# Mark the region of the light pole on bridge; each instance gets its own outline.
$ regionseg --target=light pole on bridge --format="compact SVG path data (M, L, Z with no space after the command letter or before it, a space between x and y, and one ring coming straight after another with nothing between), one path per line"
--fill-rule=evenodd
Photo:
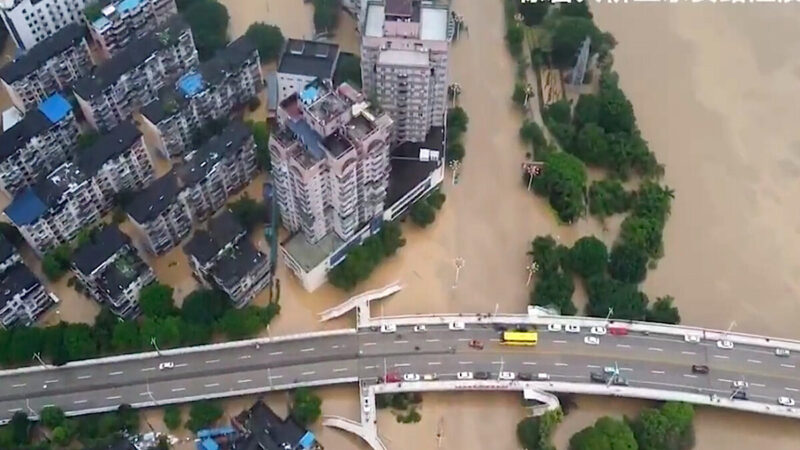
M163 356L162 355L158 346L157 347L157 342L155 337L151 337L150 342L153 346L159 356Z
M453 289L457 288L460 272L463 267L464 267L465 263L465 262L464 258L458 257L454 259L455 268L456 268L454 284L452 286Z

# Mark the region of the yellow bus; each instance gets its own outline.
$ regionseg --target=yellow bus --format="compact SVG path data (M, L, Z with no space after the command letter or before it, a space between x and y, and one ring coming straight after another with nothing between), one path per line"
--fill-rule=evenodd
M536 346L538 340L538 333L535 331L504 331L502 337L502 343L506 345Z

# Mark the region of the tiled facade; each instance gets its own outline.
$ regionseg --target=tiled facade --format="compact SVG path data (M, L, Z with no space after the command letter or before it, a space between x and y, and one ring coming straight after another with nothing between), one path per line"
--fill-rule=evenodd
M131 42L142 38L149 33L154 31L171 17L178 13L175 0L121 0L109 5L102 9L100 17L93 20L88 26L92 37L106 58L109 58L128 46Z
M20 57L0 69L0 79L11 100L19 110L28 111L50 96L65 89L79 78L87 74L92 69L92 61L83 26L74 22L36 45Z
M177 79L181 74L192 68L197 67L198 59L191 31L187 24L178 16L172 16L163 28L133 42L110 59L96 68L92 74L78 80L74 87L76 98L87 120L92 127L100 131L106 131L127 119L141 107L156 99L161 88Z

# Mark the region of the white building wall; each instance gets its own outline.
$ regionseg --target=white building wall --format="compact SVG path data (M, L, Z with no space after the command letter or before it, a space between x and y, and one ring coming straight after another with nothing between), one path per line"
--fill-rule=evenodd
M28 49L70 23L83 20L83 10L86 5L86 0L42 0L33 5L31 0L16 1L10 0L3 0L0 4L0 13L11 37L20 48Z

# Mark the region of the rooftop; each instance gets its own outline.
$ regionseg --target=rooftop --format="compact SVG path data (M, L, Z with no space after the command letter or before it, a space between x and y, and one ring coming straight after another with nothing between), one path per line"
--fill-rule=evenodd
M326 86L315 87L310 85L303 90L300 95L302 102L306 105L306 109L311 116L316 120L324 124L348 110L350 106L346 101L337 95L333 90L329 90Z
M86 179L83 173L71 163L65 163L57 168L46 177L42 178L34 185L27 188L14 197L11 203L4 212L17 226L32 224L50 209L60 203L63 193L72 187L82 183Z
M103 90L116 83L121 76L142 63L157 51L170 45L189 27L179 14L169 18L165 25L157 31L150 33L142 38L134 40L125 48L109 60L93 69L92 73L77 80L73 87L76 94L85 99L89 99L101 94Z
M120 250L121 248L129 243L129 238L120 231L116 225L107 225L91 235L89 241L77 248L73 255L72 261L74 266L82 273L88 275L90 274Z
M364 30L364 36L375 37L383 37L383 27L385 19L385 9L383 4L369 4L366 15Z
M339 49L339 45L320 42L293 39L289 39L285 45L278 66L277 73L304 75L322 79L332 79L338 57Z
M440 8L422 7L420 23L421 21L420 39L425 40L446 41L449 16L449 10L445 8Z
M427 52L412 50L389 49L380 52L378 59L378 64L387 65L422 67L426 67L430 65L430 60Z
M237 120L230 123L220 134L209 139L203 146L187 155L185 158L185 163L177 169L178 177L182 180L185 185L192 185L205 178L217 162L227 156L228 153L237 152L251 135L251 130L240 121Z
M97 281L100 288L114 298L118 297L122 293L147 270L147 265L135 252L130 250L119 256L112 264L106 267L100 275Z
M413 13L413 9L412 0L385 0L385 14L395 16L406 16L410 17Z
M108 132L109 133L102 134L92 146L79 150L77 154L77 164L83 173L93 175L102 167L105 162L117 157L127 151L141 136L139 130L130 122L123 122Z
M235 217L228 209L216 216L210 219L207 225L207 230L197 230L192 238L184 245L183 249L186 254L192 256L197 259L200 264L204 265L216 257L225 246L237 241L244 235L246 231L241 225Z
M4 66L0 70L0 77L8 83L12 83L21 79L34 72L51 58L69 48L78 42L84 39L87 30L81 24L74 22L62 28L52 35L31 48L27 53L25 53L14 61Z
M5 159L27 144L33 138L41 134L50 128L54 123L59 121L67 115L71 109L69 103L59 94L55 94L41 103L36 110L29 111L22 119L0 135L0 159Z
M178 181L173 170L156 180L148 187L138 192L127 206L126 211L137 223L142 224L153 220L163 213L168 207L176 201L179 190Z
M0 263L4 262L14 254L16 253L16 248L12 245L10 241L0 234Z
M294 449L311 449L317 447L316 438L312 433L306 430L290 417L282 419L268 406L259 399L250 409L239 414L234 420L234 424L239 428L243 428L249 432L236 443L236 450L283 450L287 448Z
M4 307L14 296L32 288L41 283L30 270L23 263L17 263L8 269L0 277L0 308Z
M185 98L193 97L204 89L203 77L198 71L192 71L182 76L177 82L176 85L177 88Z
M152 124L157 124L163 120L170 117L183 108L187 101L183 96L178 94L175 90L170 87L164 87L159 92L157 99L149 103L140 109L140 113L148 119Z
M211 271L212 275L221 282L224 288L231 288L238 284L241 279L246 276L255 268L263 264L267 261L267 256L256 249L252 243L247 239L243 239L230 248L223 251L218 260Z
M441 162L430 161L426 162L416 160L392 158L390 176L385 203L388 207L399 200L425 179L438 167ZM421 143L405 142L394 148L391 153L391 157L412 158L417 158L421 149L428 149L442 152L444 147L444 129L440 127L432 127L426 137L425 142Z
M359 114L349 121L346 126L347 130L358 139L363 139L371 133L375 128L374 124L369 120L361 114Z
M318 242L315 244L310 244L303 233L299 232L294 234L281 244L285 251L307 272L316 267L335 251L346 243L334 232L330 232Z
M333 133L327 137L323 140L323 144L334 157L338 158L342 155L348 151L353 148L353 144L344 136L337 131Z
M219 50L213 58L200 66L200 72L204 81L213 86L217 85L229 74L238 71L240 67L244 62L255 54L257 57L257 50L254 44L245 36L241 36L223 49Z

